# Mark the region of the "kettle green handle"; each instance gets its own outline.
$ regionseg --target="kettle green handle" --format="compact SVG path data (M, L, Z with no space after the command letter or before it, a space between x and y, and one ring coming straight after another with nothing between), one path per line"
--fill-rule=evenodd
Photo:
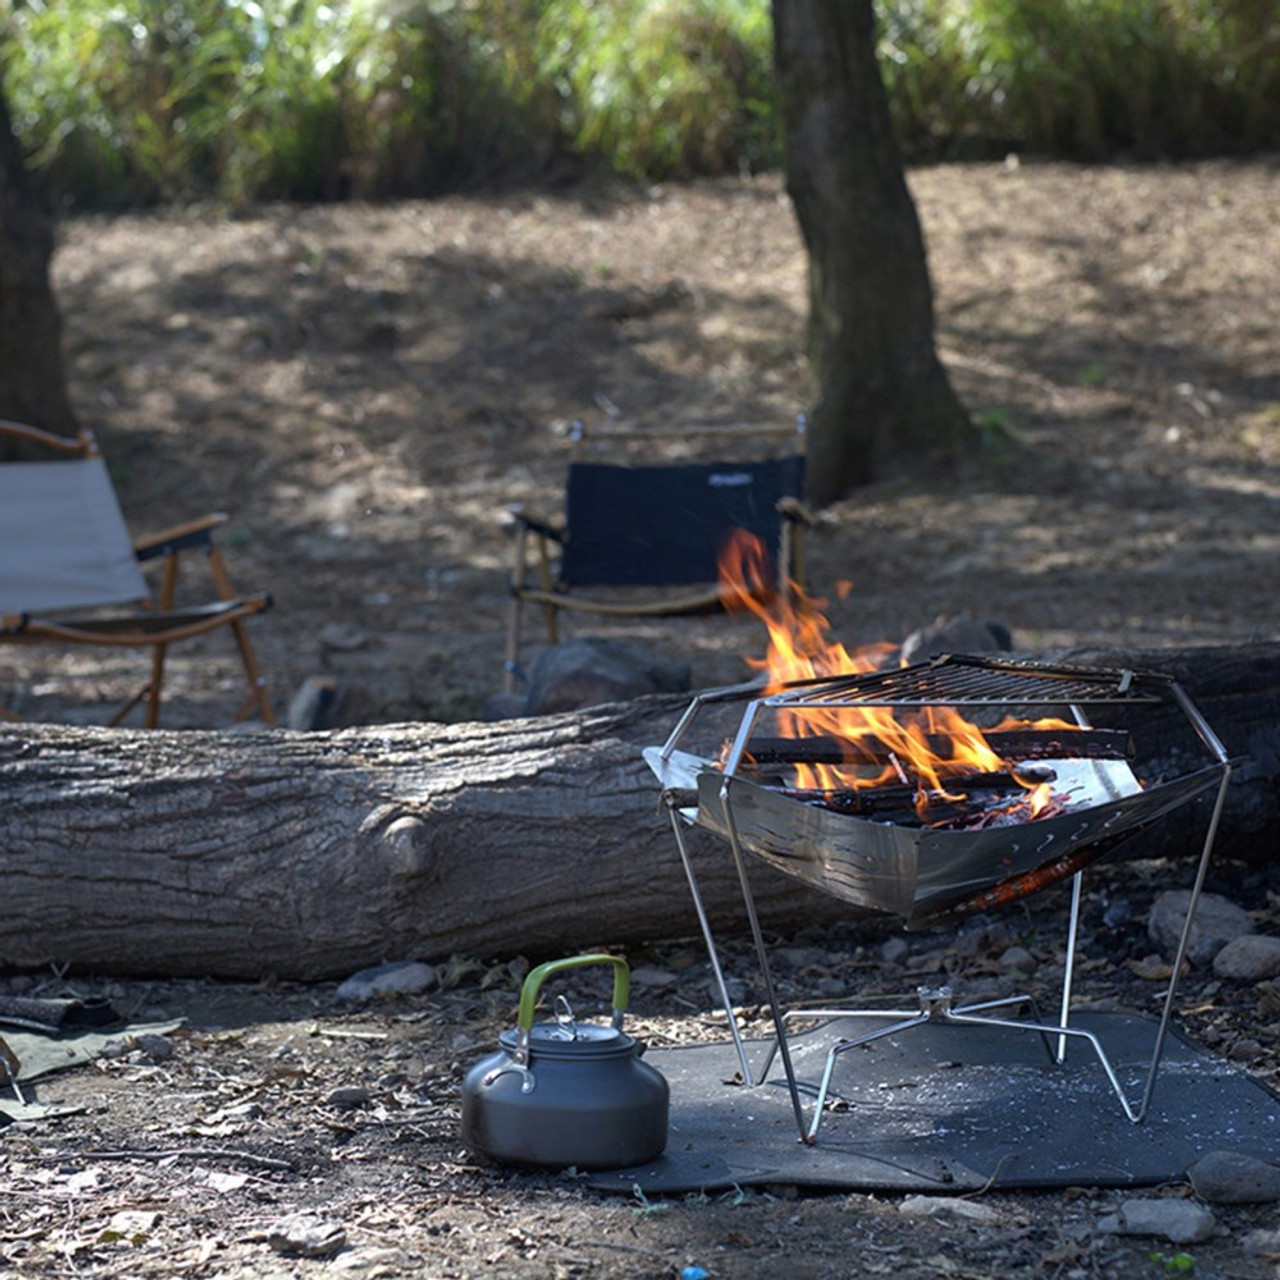
M605 953L590 953L547 962L534 968L526 977L521 992L517 1024L520 1031L527 1034L533 1027L535 1005L543 982L552 975L566 970L593 964L610 964L614 966L613 1005L613 1022L615 1027L620 1027L628 1004L630 979L628 963L625 958Z

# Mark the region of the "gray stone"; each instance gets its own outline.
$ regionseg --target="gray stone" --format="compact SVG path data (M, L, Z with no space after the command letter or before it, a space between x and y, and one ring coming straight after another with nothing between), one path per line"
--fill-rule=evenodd
M1004 968L1022 973L1028 973L1036 967L1036 962L1032 954L1025 948L1019 945L1014 945L1007 948L1000 956L1000 963Z
M385 964L360 971L344 981L338 988L336 993L340 999L360 1002L397 994L414 994L428 989L436 984L438 974L432 965L415 961L404 961Z
M364 1086L339 1086L330 1091L326 1098L327 1104L340 1109L351 1110L367 1106L371 1100L369 1092Z
M906 1195L899 1207L899 1212L908 1216L938 1218L947 1216L961 1218L974 1222L991 1223L998 1221L998 1212L992 1206L972 1200L955 1197L922 1195Z
M631 970L630 979L633 986L641 988L649 988L660 989L676 985L679 981L678 976L666 970L642 966Z
M1280 974L1280 937L1254 934L1248 934L1231 940L1213 958L1213 972L1220 977L1252 982L1268 979Z
M542 650L531 666L526 706L527 715L545 715L613 702L626 701L649 694L688 691L692 683L689 663L665 659L632 642L604 637L579 637Z
M1242 1237L1241 1244L1242 1248L1245 1253L1253 1256L1280 1255L1280 1229L1257 1228L1248 1232Z
M286 715L287 727L298 732L317 731L360 725L368 722L374 710L373 698L364 690L328 675L307 677L300 685L290 702Z
M275 1252L306 1258L326 1258L338 1253L346 1245L346 1233L342 1226L311 1215L299 1214L285 1219L273 1226L267 1233L268 1244Z
M1106 1234L1132 1235L1161 1237L1173 1243L1183 1244L1199 1242L1210 1238L1217 1231L1217 1221L1210 1210L1190 1200L1162 1199L1126 1200L1116 1213L1102 1218L1098 1224L1099 1231Z
M1207 967L1228 942L1252 932L1252 921L1243 908L1220 896L1206 893L1201 895L1190 935L1187 958L1196 967ZM1190 895L1190 890L1171 890L1160 894L1153 903L1148 922L1148 934L1168 960L1173 960L1183 928Z
M958 615L948 618L939 618L933 623L910 633L902 644L900 658L905 663L923 661L939 653L989 653L1013 650L1012 636L1008 628L997 622L979 622L966 615Z
M1207 1154L1189 1168L1188 1177L1197 1195L1212 1203L1234 1204L1247 1203L1268 1203L1280 1201L1280 1167L1240 1153L1225 1151L1215 1151Z
M480 720L488 722L493 722L522 717L526 714L527 698L524 693L503 691L494 694L487 698L481 707Z

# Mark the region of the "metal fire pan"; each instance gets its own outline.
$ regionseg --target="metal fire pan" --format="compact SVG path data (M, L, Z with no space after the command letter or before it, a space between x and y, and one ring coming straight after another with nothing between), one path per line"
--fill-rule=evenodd
M1216 765L1057 816L1007 826L970 830L915 828L844 814L782 794L741 777L729 777L708 765L696 774L697 809L685 812L698 825L732 839L725 798L732 809L732 825L742 846L773 867L847 902L901 916L910 927L1040 870L1073 859L1072 872L1110 851L1121 840L1221 782L1222 768Z

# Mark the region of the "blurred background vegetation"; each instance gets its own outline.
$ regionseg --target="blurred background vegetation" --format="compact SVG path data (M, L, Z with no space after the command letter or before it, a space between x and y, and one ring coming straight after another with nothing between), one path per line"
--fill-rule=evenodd
M64 209L116 209L185 201L318 200L415 196L509 182L569 180L600 171L646 181L773 169L781 163L772 90L770 0L27 0L0 0L0 71L18 135ZM877 0L882 65L906 159L913 163L1000 157L1010 152L1080 160L1150 160L1253 153L1280 147L1280 7L1275 0Z

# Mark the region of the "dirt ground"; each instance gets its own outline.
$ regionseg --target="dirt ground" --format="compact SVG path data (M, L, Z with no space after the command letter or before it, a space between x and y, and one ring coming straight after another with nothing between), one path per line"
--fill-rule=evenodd
M67 220L55 266L76 409L99 433L131 524L139 533L215 508L232 513L225 545L238 586L271 590L276 606L252 631L280 709L309 675L337 676L371 722L473 720L502 680L510 503L555 511L572 418L656 425L790 421L803 405L804 256L780 181L763 177L625 192L526 192L379 207L276 208ZM513 1019L519 959L423 957L440 965L438 986L362 1008L339 1001L334 987L119 981L108 974L0 975L1 989L105 995L135 1018L187 1020L167 1041L46 1079L38 1094L80 1113L0 1130L7 1194L0 1204L0 1265L9 1274L124 1276L678 1276L691 1266L717 1277L919 1275L1155 1276L1275 1276L1277 1259L1243 1249L1248 1231L1280 1226L1274 1206L1216 1208L1221 1234L1191 1247L1097 1232L1118 1192L987 1193L981 1217L913 1217L895 1195L800 1195L784 1186L647 1203L594 1194L570 1176L515 1174L481 1165L462 1152L457 1133L460 1077ZM1148 648L1278 638L1280 563L1280 166L1266 162L1150 168L989 165L921 169L910 176L929 246L943 360L991 443L978 476L884 482L825 511L808 549L809 578L846 645L896 639L936 617L965 612L1008 625L1021 649L1120 644ZM806 956L790 987L895 992L923 977L992 977L1012 940L1049 969L1063 949L1061 899L1048 893L1009 917L973 955L934 940L921 968L887 962L880 935L833 928L787 939ZM0 691L24 716L92 722L139 677L131 661L22 651L0 654ZM1098 873L1088 906L1124 898L1136 923L1092 944L1083 994L1151 1010L1160 984L1141 922L1152 895L1186 869L1152 867L1139 876ZM1182 997L1190 1032L1270 1082L1280 1068L1276 991L1191 974ZM659 976L636 987L636 1024L655 1044L719 1035L699 948L675 941L630 958ZM239 701L235 663L220 641L172 655L171 728L223 726ZM754 623L723 622L644 628L645 640L691 659L697 686L738 679L761 642ZM279 1221L305 1210L343 1228L346 1245L328 1259L300 1259L275 1237ZM1275 932L1278 883L1269 874L1231 866L1214 883Z

